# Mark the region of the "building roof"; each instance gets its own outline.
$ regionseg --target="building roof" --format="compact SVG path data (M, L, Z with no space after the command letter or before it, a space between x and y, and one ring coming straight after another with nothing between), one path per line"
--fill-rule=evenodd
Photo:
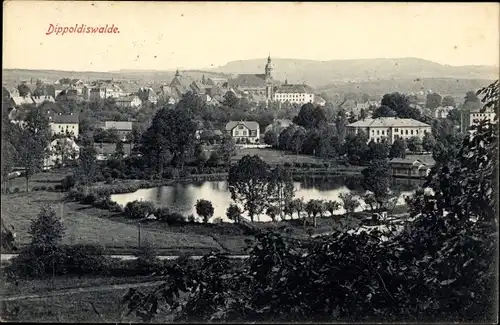
M226 131L230 131L239 125L244 125L247 129L252 130L257 130L259 129L259 125L257 122L253 121L229 121L226 125Z
M243 87L241 88L250 87L260 87L265 88L267 84L265 76L265 74L240 74L233 78L229 80L228 81L228 86L231 87Z
M63 115L59 114L60 115L54 115L51 117L50 118L51 122L55 123L64 124L78 124L79 122L79 118L78 114L67 114Z
M275 93L314 93L314 92L313 88L307 85L301 84L286 84L279 86Z
M132 131L132 122L126 121L105 121L103 124L103 128L105 129L109 129L114 128L118 130L127 131Z
M127 96L115 98L115 102L130 102L134 100L136 98L140 100L138 96L136 95L131 95Z
M38 106L47 101L50 102L54 103L55 101L53 97L51 96L32 96L32 99L34 103Z
M413 119L404 118L388 117L379 117L381 118L372 119L370 118L352 123L347 126L351 127L431 127L427 124Z
M12 99L12 101L16 106L20 106L24 104L32 104L34 103L31 97L14 96L10 98Z

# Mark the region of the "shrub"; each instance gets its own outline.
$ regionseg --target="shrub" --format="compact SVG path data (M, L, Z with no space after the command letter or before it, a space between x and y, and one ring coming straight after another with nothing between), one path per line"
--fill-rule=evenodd
M75 186L76 182L76 181L73 175L68 175L62 180L60 185L62 189L66 191L70 189Z
M40 190L45 191L47 190L47 186L43 185L40 187Z
M84 197L81 202L81 203L86 204L93 204L98 200L101 198L95 193L90 193Z
M144 242L139 249L136 254L135 254L137 258L135 262L136 262L136 267L140 270L142 274L150 274L157 271L160 267L160 262L154 249L148 242Z
M186 221L185 217L180 213L178 212L173 212L168 215L166 222L170 225L177 225L185 223Z
M166 222L167 222L168 218L170 214L171 213L169 208L165 207L160 207L155 211L155 215L159 221Z
M283 166L288 168L292 166L291 163L287 162L286 162L283 164L285 165Z
M105 184L106 184L110 185L114 183L114 179L113 177L108 175L106 178Z
M62 186L59 184L58 184L54 186L54 190L57 191L64 190Z
M146 217L152 213L155 212L155 208L153 203L148 201L138 201L137 200L127 203L127 204L124 210L125 217L126 216L133 219L141 219Z
M36 186L35 185L32 189L32 191L39 191L40 189L40 187Z
M41 278L54 274L57 275L61 275L66 274L65 264L66 252L60 247L55 247L49 251L46 251L44 247L29 246L22 250L16 257L12 259L10 264L5 268L5 274L8 279L14 279L18 277Z
M77 244L79 245L67 246L64 249L66 254L65 265L65 270L67 274L75 274L79 275L100 273L106 269L106 259L104 255L104 249L101 245L87 244Z
M50 186L48 186L47 189L47 191L54 191L54 187Z
M191 214L187 217L187 221L190 223L195 223L196 221L196 217L192 214Z

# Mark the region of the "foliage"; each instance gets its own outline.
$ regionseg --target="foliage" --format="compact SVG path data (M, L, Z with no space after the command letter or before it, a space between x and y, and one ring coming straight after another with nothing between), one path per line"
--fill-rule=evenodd
M406 156L406 151L407 147L406 142L405 140L400 138L396 138L393 143L390 149L389 156L391 158L403 158L403 160Z
M272 130L270 130L264 134L264 143L273 147L277 147L278 143L278 135Z
M35 247L39 247L43 249L50 249L59 245L64 235L64 227L61 219L56 216L56 212L49 206L43 206L36 219L33 220L30 225L29 232L31 236L31 246Z
M269 181L269 166L258 156L252 156L246 155L239 160L238 164L231 167L229 171L228 180L229 190L231 194L231 198L236 202L243 204L245 209L248 213L251 220L253 222L255 216L260 214L266 208L267 204L268 194L271 188Z
M235 223L239 223L241 220L241 216L242 212L240 208L235 204L230 204L228 208L227 207L226 215L228 219L234 221Z
M334 211L338 210L342 207L341 206L340 202L335 201L333 200L329 200L324 203L325 205L325 210L329 212L332 217L334 215Z
M367 156L368 154L368 160L372 161L375 160L383 160L387 158L389 154L390 146L388 142L384 139L384 141L378 142L373 141L373 140L369 142Z
M269 176L268 192L267 199L268 204L276 204L277 209L279 214L283 217L281 214L285 206L293 199L294 195L294 186L292 177L291 173L288 169L281 166L278 166L272 170Z
M447 95L442 98L441 105L445 107L450 106L455 107L456 105L455 99L452 96L448 95Z
M389 197L390 183L390 169L388 163L385 161L379 160L375 160L366 168L362 171L363 177L363 187L367 190L373 193L376 200L379 206L383 206L387 201Z
M75 176L78 180L80 182L84 184L90 184L94 182L96 178L98 172L97 161L97 152L93 144L93 140L89 138L85 139L82 139L82 146L80 151L78 167L75 171Z
M422 141L419 137L415 136L413 136L406 140L408 148L411 152L420 152L423 150L422 145Z
M426 100L426 108L433 110L441 106L442 100L442 96L436 93L431 93L427 95Z
M376 109L373 113L372 116L373 118L386 117L393 117L397 116L397 112L388 106L384 105L382 105Z
M293 119L293 123L299 126L306 128L306 129L317 128L321 122L326 122L326 117L324 112L321 107L314 105L310 103L306 103L308 104L303 105L300 110L298 115Z
M128 202L125 207L124 214L124 215L132 219L142 219L146 217L155 212L155 207L153 203L148 201L142 201L134 200L136 201Z
M201 216L203 219L203 223L208 223L208 220L213 217L214 213L214 208L211 202L207 200L201 199L196 202L196 210L197 214Z
M26 191L29 191L29 181L34 174L42 170L44 163L44 159L49 155L48 148L51 136L48 119L44 111L35 109L29 111L25 119L19 126L17 137L14 139L10 139L16 150L18 162L19 166L24 167L24 174L26 181Z
M266 214L270 217L273 222L276 222L276 218L280 212L280 209L278 207L274 206L269 206L266 211Z
M234 141L234 140L231 136L227 135L225 135L222 139L221 144L217 153L224 163L229 166L231 163L231 157L235 155L236 153L236 147Z
M353 214L355 211L360 205L360 203L357 197L353 194L349 192L344 192L339 195L340 200L341 198L343 208L345 209L347 214Z
M436 140L432 134L433 133L426 132L428 133L425 133L423 138L422 141L422 149L427 152L432 152L435 146L437 141Z
M360 131L355 135L348 135L345 140L344 147L344 151L348 158L350 163L359 165L360 163L365 161L367 157L368 147L367 143L368 137L365 132Z

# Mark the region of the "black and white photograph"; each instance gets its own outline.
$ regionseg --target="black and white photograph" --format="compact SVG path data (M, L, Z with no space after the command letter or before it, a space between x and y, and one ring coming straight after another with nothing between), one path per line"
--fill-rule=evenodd
M227 2L69 1L3 1L1 180L0 322L57 323L406 323L496 324L498 320L498 196L498 111L500 104L500 4L496 2Z

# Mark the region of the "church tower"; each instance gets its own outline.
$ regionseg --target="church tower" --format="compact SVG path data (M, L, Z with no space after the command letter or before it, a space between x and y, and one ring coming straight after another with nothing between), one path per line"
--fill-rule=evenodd
M274 68L271 59L270 54L269 54L265 68L266 91L266 96L267 102L271 101L273 100L274 92L274 88L273 81L274 77L273 70Z
M270 55L269 54L267 61L267 63L265 67L265 76L266 80L269 80L274 78L274 72L273 74L274 67L272 63Z

